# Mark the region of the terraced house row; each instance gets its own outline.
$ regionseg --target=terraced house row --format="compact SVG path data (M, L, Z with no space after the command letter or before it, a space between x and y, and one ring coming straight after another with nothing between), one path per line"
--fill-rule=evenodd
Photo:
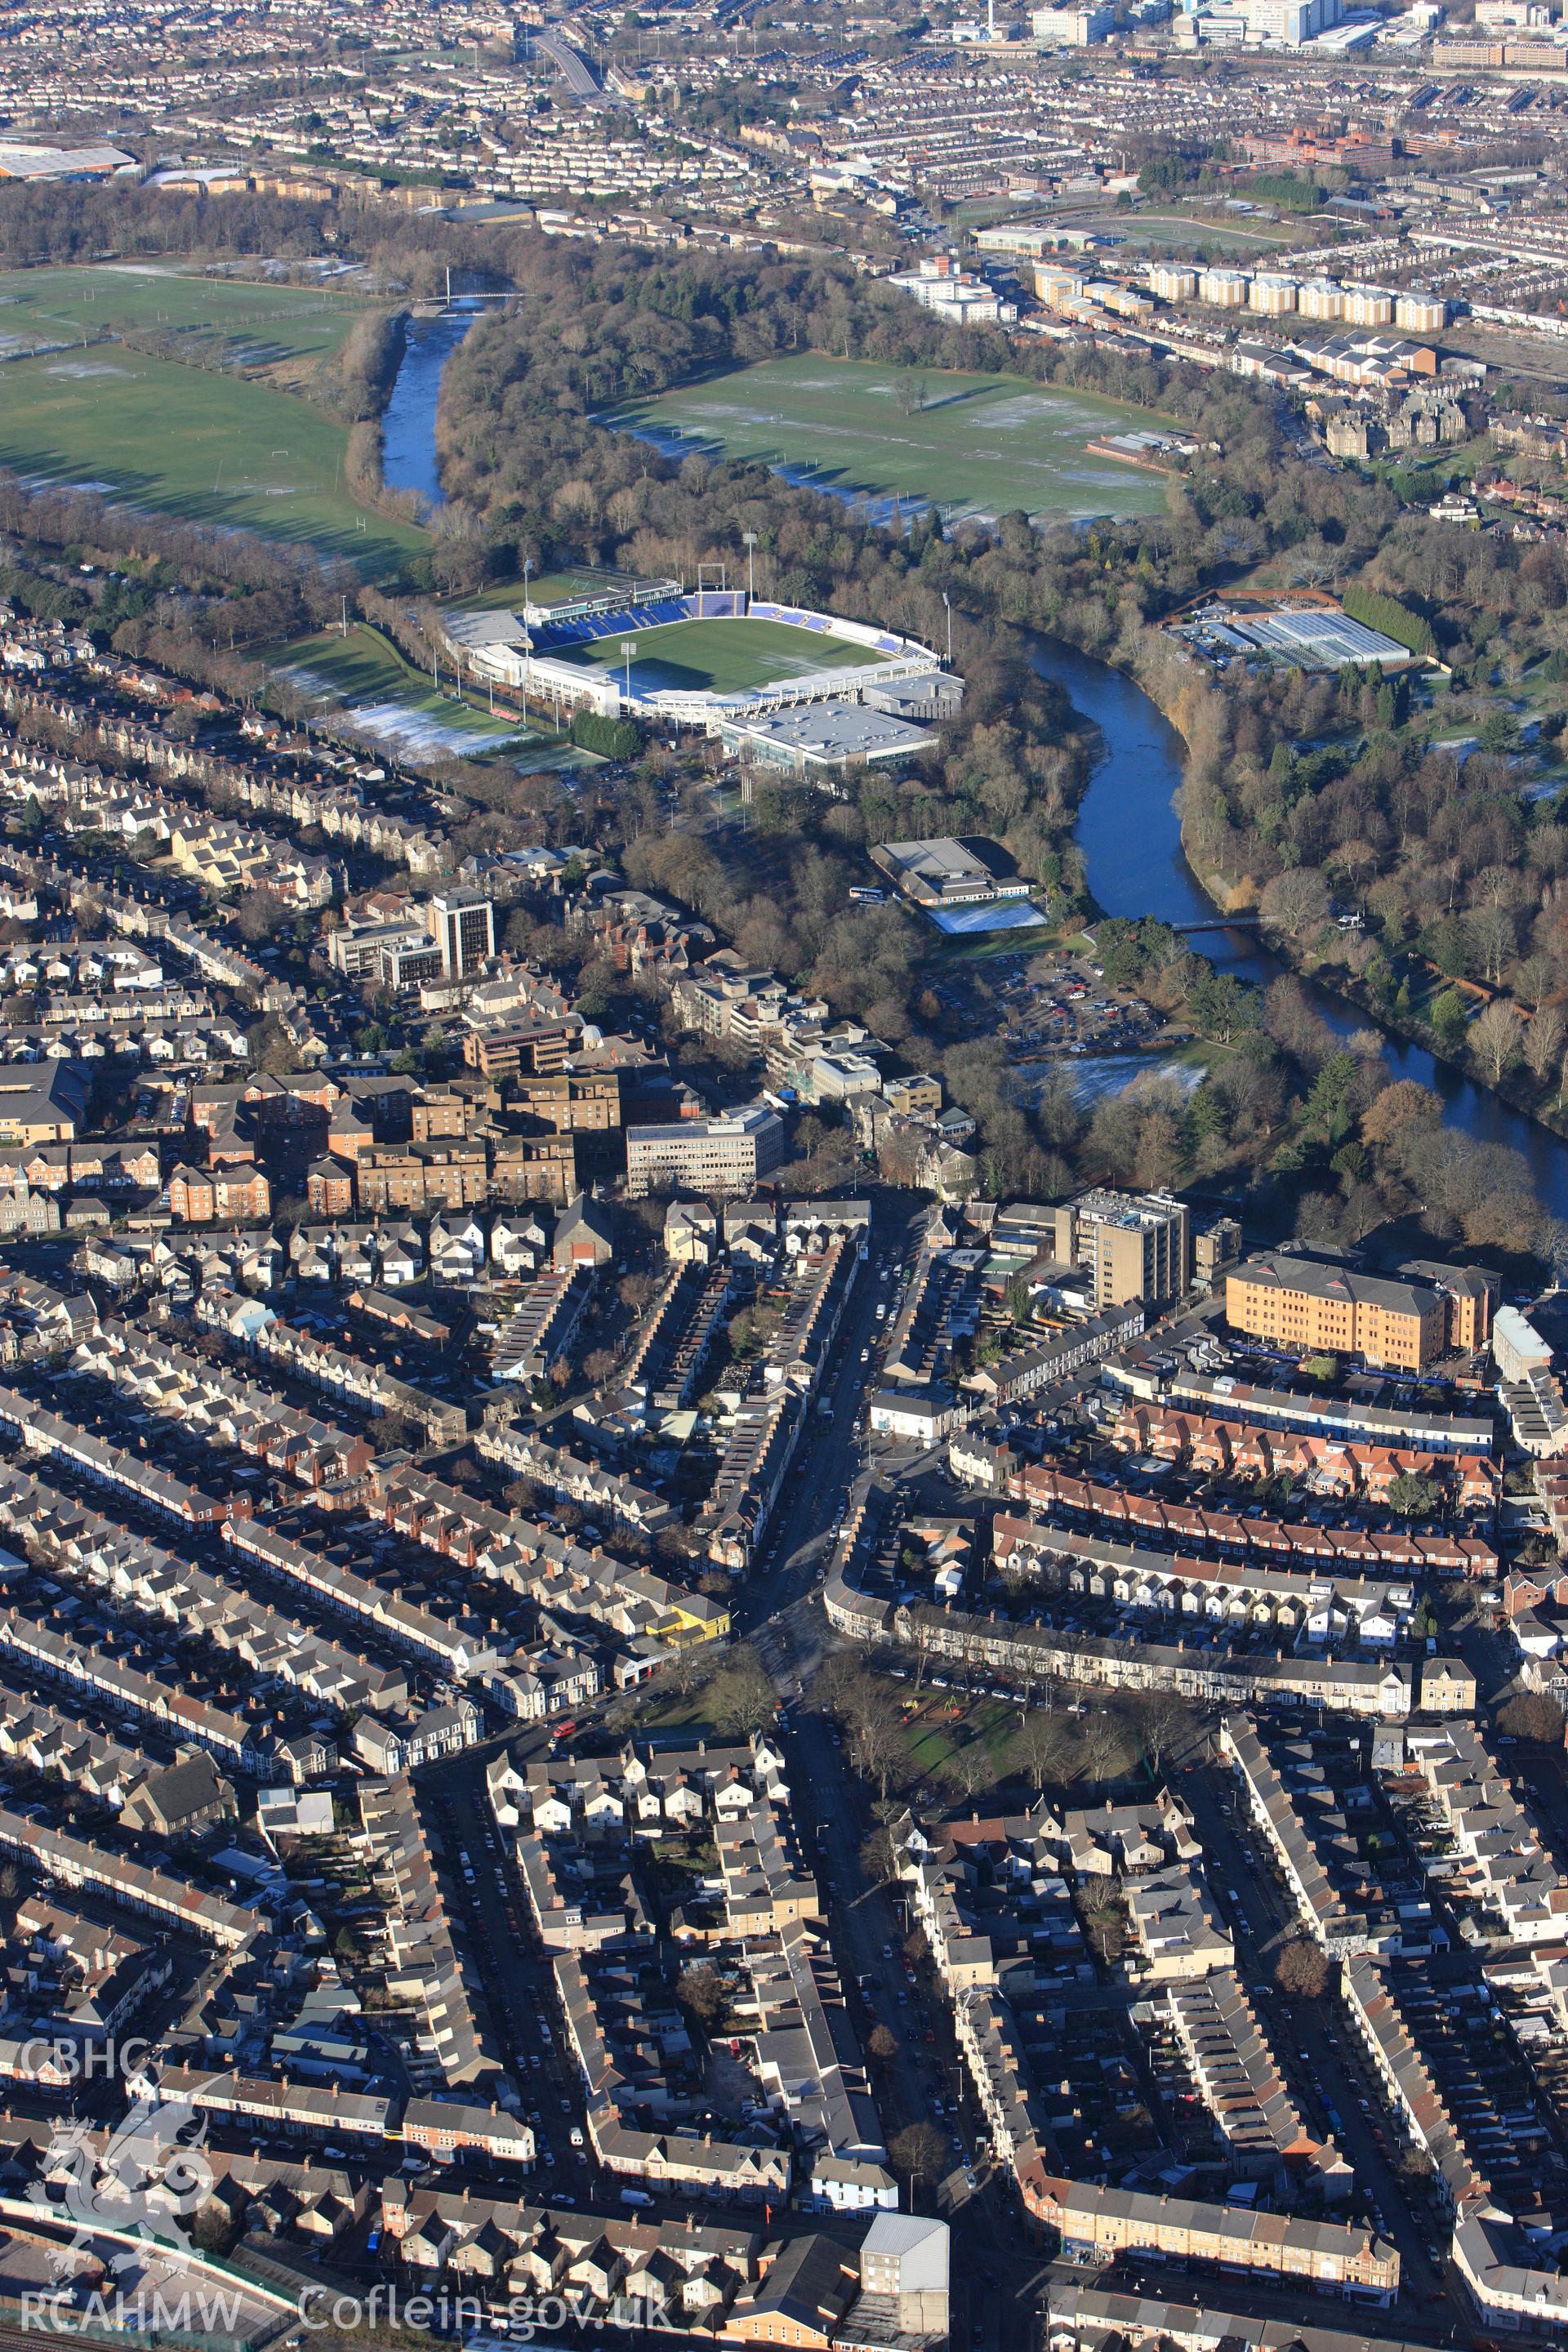
M226 1443L301 1485L321 1492L362 1477L375 1457L366 1438L296 1411L277 1392L248 1382L226 1367L216 1366L115 1318L107 1318L74 1349L70 1367L78 1375L100 1379L142 1410L169 1418Z
M233 1651L263 1680L276 1676L312 1699L345 1713L366 1707L398 1707L406 1704L409 1688L403 1674L335 1649L301 1622L258 1602L241 1589L94 1515L85 1515L81 1533L70 1552L56 1549L55 1566L107 1593L112 1606L173 1623L222 1652ZM44 1481L26 1481L0 1467L0 1523L25 1540L78 1507Z
M668 1651L722 1637L729 1631L730 1612L722 1601L684 1588L649 1570L626 1566L596 1548L586 1549L521 1517L508 1522L502 1541L486 1556L484 1573L533 1601L542 1612L586 1617L616 1638L612 1677L622 1689L647 1677L668 1658Z
M1396 2247L1370 2228L1258 2211L1246 2204L1213 2203L1049 2178L1024 2189L1026 2207L1035 2223L1056 2233L1068 2257L1100 2259L1142 2254L1279 2277L1343 2299L1387 2308L1397 2297L1402 2265Z
M700 1523L706 1533L708 1558L737 1575L757 1556L802 1435L827 1354L837 1331L860 1264L859 1244L851 1237L836 1237L817 1256L810 1257L790 1285L780 1326L769 1340L751 1391L742 1396L725 1425L723 1453Z
M1132 1490L1079 1478L1047 1463L1015 1471L1005 1479L1007 1494L1037 1508L1080 1515L1142 1535L1162 1537L1229 1558L1324 1567L1337 1570L1407 1569L1436 1577L1463 1576L1489 1579L1498 1573L1499 1556L1491 1545L1476 1536L1418 1533L1397 1528L1368 1529L1326 1526L1179 1504ZM954 1439L949 1454L962 1475L974 1454Z
M689 1406L699 1393L708 1360L725 1325L737 1278L733 1268L726 1264L707 1267L692 1262L669 1276L648 1315L621 1375L623 1384L661 1410L677 1411Z
M744 1979L737 1992L737 2022L750 2041L758 2079L775 2114L788 2122L816 2201L843 2211L897 2207L897 2185L887 2169L885 2137L853 2015L821 1920L804 1919L745 1935L742 1946Z
M248 1943L267 1924L264 1914L240 1907L165 1871L150 1869L127 1857L63 1833L0 1804L0 1851L58 1884L77 1888L153 1917L161 1925L183 1929L231 1953Z
M1456 1864L1448 1883L1456 1893L1472 1898L1487 1916L1488 1927L1511 1943L1562 1943L1568 1936L1568 1882L1546 1851L1538 1820L1514 1795L1481 1733L1469 1724L1451 1723L1428 1731L1416 1727L1406 1738L1407 1768L1419 1775L1450 1837Z
M1457 2213L1487 2192L1488 2183L1471 2160L1460 2131L1444 2102L1408 2032L1385 1976L1368 1955L1349 1956L1341 1972L1341 1993L1359 2041L1393 2109L1404 2138L1430 2159L1436 2189L1451 2210Z
M1234 2179L1272 2179L1283 2162L1300 2177L1315 2175L1326 2195L1350 2195L1353 2173L1330 2140L1321 2140L1304 2119L1238 1977L1220 1969L1199 1982L1171 1986L1164 1998L1164 2010L1188 2074L1215 2126L1228 2170Z
M1492 1508L1500 1494L1500 1466L1485 1454L1441 1453L1278 1428L1138 1402L1125 1402L1109 1433L1112 1444L1131 1454L1155 1456L1199 1473L1240 1480L1286 1475L1315 1495L1384 1503L1394 1479L1411 1475L1440 1480L1461 1510Z
M12 1390L0 1390L0 1431L19 1438L26 1454L65 1463L98 1485L110 1486L135 1500L153 1516L179 1523L195 1531L215 1533L227 1517L230 1503L169 1474L139 1451L113 1446L78 1422L48 1412Z
M1276 1861L1307 1933L1331 1955L1345 1959L1356 1953L1397 1948L1397 1932L1373 1928L1363 1912L1347 1904L1338 1894L1253 1720L1246 1714L1228 1714L1221 1720L1218 1752L1233 1767L1241 1781L1247 1813Z
M793 2168L788 2149L733 2141L713 2131L647 2129L626 2118L657 2102L658 2078L624 2074L600 2009L607 2005L607 1990L597 1987L590 1966L579 1953L557 1953L552 1967L558 2002L563 2017L566 2044L585 2088L585 2131L597 2160L606 2172L665 2191L755 2205L787 2199Z
M1359 1399L1324 1396L1310 1391L1258 1387L1229 1376L1183 1370L1165 1380L1152 1370L1112 1371L1117 1385L1131 1393L1194 1411L1202 1416L1258 1426L1449 1456L1491 1456L1499 1450L1498 1432L1492 1419L1480 1415L1454 1415L1415 1404L1398 1409L1369 1405Z
M1403 1721L1415 1712L1473 1714L1476 1701L1475 1675L1459 1661L1439 1658L1417 1663L1237 1653L1219 1647L1186 1647L1178 1643L1120 1641L1068 1633L1034 1622L876 1597L862 1591L851 1578L866 1507L852 1511L824 1584L825 1609L835 1629L865 1643L894 1645L985 1669L1027 1686L1056 1680L1123 1691L1168 1690L1194 1704L1237 1707L1289 1703L1373 1720Z
M628 1912L640 1913L640 1898L619 1873L607 1879L575 1858L579 1846L591 1856L600 1848L636 1844L723 1825L785 1795L781 1754L760 1734L744 1747L660 1753L631 1745L610 1758L553 1756L519 1764L503 1750L487 1767L487 1797L499 1830L511 1839L537 1934L547 1951L594 1949L626 1934Z
M267 1309L247 1312L241 1339L229 1320L234 1301L205 1294L195 1304L195 1318L276 1366L279 1371L374 1414L404 1414L423 1425L431 1444L457 1442L467 1431L467 1412L462 1404L435 1396L368 1360L333 1346L309 1330Z
M481 1669L490 1659L486 1645L430 1611L398 1598L395 1591L356 1574L316 1549L306 1547L252 1517L230 1518L223 1533L239 1560L251 1559L280 1580L300 1586L327 1608L368 1624L391 1644L463 1678Z
M41 1700L31 1689L0 1688L0 1757L19 1762L39 1774L49 1774L120 1812L132 1794L170 1769L167 1762L63 1714Z
M450 1927L437 1866L419 1814L414 1784L405 1778L363 1780L358 1797L363 1846L384 1911L385 1985L394 2002L413 2003L422 2017L417 2040L422 2072L449 2088L498 2078L501 2071L489 2022L469 1990Z
M532 2127L495 2103L486 2105L411 2096L346 2092L340 2084L318 2084L249 2076L228 2070L186 2067L164 2061L137 2087L163 2105L182 2105L205 2114L273 2126L304 2137L331 2138L342 2136L379 2145L363 2150L366 2161L391 2163L396 2148L384 2149L378 2143L397 2143L448 2159L469 2150L492 2161L530 2168L536 2153Z
M512 1837L536 1928L552 1960L569 2042L588 2090L590 2139L606 2168L658 2185L675 2182L729 2198L773 2200L786 2193L792 2169L788 2151L647 2126L679 2111L668 2084L654 2000L655 1944L635 1879L638 1853L668 1836L705 1837L718 1849L717 1886L682 1905L675 1930L683 1948L705 1941L733 1969L732 2031L752 2043L758 2080L809 2160L818 2201L852 2210L896 2200L864 2062L821 1922L820 1891L794 1846L782 1753L763 1734L743 1746L662 1750L631 1743L615 1757L494 1759L486 1777L497 1826Z
M271 1780L279 1761L273 1744L259 1727L190 1696L177 1686L128 1666L90 1643L63 1637L10 1612L0 1617L0 1654L18 1674L30 1674L94 1698L121 1715L142 1717L178 1739L195 1740L240 1772L259 1780Z
M763 2234L755 2224L696 2222L689 2217L648 2222L478 2196L461 2196L387 2180L381 2187L381 2219L384 2234L404 2271L423 2284L441 2278L470 2293L537 2297L578 2290L603 2309L622 2296L628 2313L646 2307L717 2336L731 2307L758 2279Z
M679 1512L653 1491L623 1474L609 1471L566 1447L552 1445L539 1433L488 1420L474 1438L474 1451L554 1498L576 1503L591 1519L615 1522L628 1532L651 1538L679 1521Z
M220 1535L238 1554L258 1560L278 1577L304 1585L330 1606L363 1617L396 1644L464 1676L492 1662L490 1652L444 1621L277 1533L251 1517L247 1497L231 1504L177 1480L139 1454L112 1448L81 1425L45 1411L14 1391L0 1389L0 1427L18 1433L26 1451L64 1461L102 1484L114 1486L159 1516ZM172 1614L174 1596L183 1591L190 1607L215 1605L217 1623L262 1644L268 1655L281 1659L276 1670L306 1689L320 1681L319 1696L338 1689L355 1689L360 1695L340 1704L397 1705L396 1677L360 1661L350 1661L293 1628L293 1620L275 1620L276 1641L259 1615L244 1625L217 1580L168 1582L167 1555L159 1554L156 1604L162 1613ZM279 1643L296 1652L284 1660Z
M1373 1647L1392 1645L1407 1625L1415 1600L1410 1583L1371 1582L1353 1576L1299 1575L1266 1567L1237 1568L1140 1550L1002 1516L994 1522L994 1556L999 1567L1021 1570L1036 1577L1047 1591L1109 1600L1128 1608L1232 1624L1269 1627L1310 1643L1357 1642Z
M104 720L107 738L122 756L152 772L169 774L204 793L217 793L226 805L237 802L358 845L416 872L434 871L440 863L440 845L424 829L363 799L362 787L351 777L321 780L271 773L258 764L233 761L123 719ZM12 748L12 761L37 798L55 797L83 804L113 790L113 780L79 761L58 762L19 743ZM99 712L63 696L9 682L0 700L5 715L51 719L75 735L100 721Z

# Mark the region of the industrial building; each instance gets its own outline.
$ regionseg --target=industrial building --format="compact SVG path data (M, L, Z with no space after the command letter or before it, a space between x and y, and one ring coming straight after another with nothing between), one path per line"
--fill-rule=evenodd
M1215 602L1205 603L1175 625L1173 632L1201 652L1219 660L1272 656L1307 672L1328 673L1373 664L1384 668L1407 667L1420 659L1396 639L1366 626L1331 605L1284 605L1266 610L1243 609Z

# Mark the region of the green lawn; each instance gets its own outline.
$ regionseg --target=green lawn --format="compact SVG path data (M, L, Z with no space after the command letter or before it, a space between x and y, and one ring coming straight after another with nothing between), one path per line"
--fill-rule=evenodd
M978 1741L984 1747L994 1782L1006 1778L1013 1768L1012 1752L1022 1719L1021 1711L1007 1702L988 1697L970 1702L956 1717L948 1716L949 1701L939 1694L927 1698L920 1710L905 1725L905 1741L911 1764L928 1778L940 1778L961 1748Z
M317 357L335 348L366 302L347 295L212 278L172 263L124 263L0 271L0 354L123 331L167 328L191 336L212 357L223 352L254 368L281 360Z
M464 611L520 610L524 603L524 583L520 576L504 582L493 583L476 593L436 600L443 610ZM532 573L526 584L530 597L549 599L600 590L607 584L589 570Z
M502 749L555 751L554 736L537 737L512 721L454 698L447 686L433 692L428 676L414 668L387 640L372 629L353 624L346 637L331 628L268 651L269 668L345 705L360 726L392 749L414 754L447 751L458 756L480 758Z
M1144 242L1161 244L1196 242L1241 249L1292 245L1304 240L1301 222L1217 221L1179 212L1167 215L1118 215L1096 226L1132 245Z
M1087 454L1085 444L1098 436L1169 423L1142 408L1007 376L923 370L927 404L906 414L905 373L869 362L837 362L812 354L763 362L616 410L605 421L647 433L672 449L710 448L731 457L770 462L824 488L879 498L919 498L960 510L991 515L1014 509L1079 518L1163 511L1166 498L1161 477Z
M362 509L340 485L347 430L301 399L241 376L152 359L108 342L72 352L12 361L0 370L0 462L26 479L91 488L120 502L195 523L234 527L353 561L370 575L384 573L428 543L422 530Z
M819 670L868 667L885 658L873 650L842 638L816 634L785 624L747 618L677 622L635 633L631 671L633 689L647 692L668 688L739 692ZM623 640L615 635L557 650L551 658L624 673Z

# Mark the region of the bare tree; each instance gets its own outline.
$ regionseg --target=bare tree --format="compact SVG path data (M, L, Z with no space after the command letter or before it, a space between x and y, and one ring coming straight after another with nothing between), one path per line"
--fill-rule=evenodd
M1329 1967L1327 1958L1315 1943L1306 1937L1295 1937L1282 1946L1276 1963L1275 1981L1279 1990L1294 1998L1320 1999L1328 1989Z
M1152 1775L1161 1778L1170 1756L1190 1738L1194 1727L1194 1717L1186 1704L1172 1691L1153 1690L1140 1695L1130 1708Z
M1482 906L1467 919L1466 930L1472 951L1480 965L1482 975L1495 985L1500 983L1504 969L1512 961L1518 945L1513 917L1500 905Z
M268 940L290 919L290 911L283 898L267 887L258 887L248 891L239 901L235 920L241 936L249 944Z
M1498 1723L1506 1735L1533 1743L1560 1748L1563 1742L1564 1711L1545 1693L1521 1693L1507 1702L1498 1714Z
M773 1717L776 1703L774 1690L758 1653L749 1644L742 1644L730 1651L723 1664L708 1686L708 1712L718 1727L733 1738L761 1729Z
M860 1845L858 1858L861 1869L870 1885L875 1888L887 1885L898 1874L899 1857L890 1831L886 1824L880 1824L868 1834Z
M889 2144L889 2158L894 2169L909 2179L911 2204L918 2184L936 2178L946 2158L947 2151L942 2135L931 2122L923 2120L904 2126Z
M1031 1712L1025 1717L1016 1739L1016 1754L1039 1794L1043 1795L1047 1785L1064 1777L1072 1741L1068 1724L1061 1716L1046 1712Z
M1562 1014L1554 1006L1542 1004L1534 1013L1529 1024L1524 1041L1524 1056L1532 1075L1542 1084L1548 1083L1556 1072L1568 1030Z
M727 2009L728 1996L722 1980L710 1962L700 1962L688 1967L678 1979L675 1990L678 2005L707 2032L713 2031Z
M1080 1735L1084 1768L1098 1790L1121 1750L1123 1734L1118 1719L1107 1709L1097 1709L1083 1720Z
M1470 1029L1470 1040L1479 1065L1494 1085L1499 1084L1505 1072L1519 1058L1525 1023L1517 1007L1507 998L1499 998L1487 1004Z
M1294 935L1313 930L1328 918L1330 900L1328 888L1322 874L1315 866L1288 868L1267 884L1258 904L1265 920Z
M942 1769L942 1777L965 1798L971 1798L994 1781L995 1771L983 1738L976 1738L956 1750L944 1763Z
M879 1797L885 1799L891 1776L907 1759L907 1750L903 1740L901 1717L890 1707L866 1711L856 1726L854 1734L857 1762L860 1770L877 1783Z

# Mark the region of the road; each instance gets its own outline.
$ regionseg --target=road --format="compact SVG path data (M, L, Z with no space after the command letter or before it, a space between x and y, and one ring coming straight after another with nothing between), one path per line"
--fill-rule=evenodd
M822 1393L832 1417L814 1408L761 1559L738 1590L731 1615L737 1635L754 1643L778 1692L795 1823L824 1892L832 1946L863 2049L879 2024L892 2036L892 2053L871 2074L887 2139L912 2122L934 2121L949 2140L953 2168L941 2202L952 2222L952 2352L1003 2352L1037 2340L1041 2294L1052 2277L1212 2300L1204 2284L1137 2261L1101 2274L1041 2261L1009 2186L975 2159L983 2126L959 2060L947 2001L925 1964L910 1963L901 1899L859 1860L876 1820L868 1788L849 1764L835 1725L809 1703L814 1670L835 1643L817 1590L850 1487L869 1458L886 1478L911 1479L942 1462L942 1451L868 1444L857 1427L897 1294L896 1272L910 1254L919 1203L878 1199L870 1252L847 1303ZM483 1976L495 2028L556 2160L542 2174L552 2191L613 2210L617 2189L566 2146L569 2126L581 2116L582 2087L562 2045L549 1967L525 1935L525 1897L500 1839L488 1846L482 1749L442 1765L430 1793L448 1851L448 1878ZM1446 2235L1422 2189L1395 2178L1381 2105L1333 2002L1284 2001L1269 1991L1254 1999L1299 2104L1354 2165L1356 2201L1399 2245L1407 2286L1394 2313L1356 2312L1356 2332L1468 2343L1476 2323L1461 2291L1427 2251ZM1223 1803L1224 1780L1186 1755L1178 1772L1237 1946L1237 1967L1248 1985L1265 1985L1293 1924L1292 1909L1264 1856ZM1300 2288L1259 2278L1227 2277L1223 2301L1256 2316L1302 2318ZM508 1742L525 1756L546 1752L545 1732L531 1727ZM1111 1987L1081 1988L1086 2007L1120 1998ZM1341 2306L1314 2299L1312 2313L1332 2326ZM475 1883L462 1880L458 1850L469 1856Z
M569 2132L583 2122L583 2089L579 2074L563 2044L551 1965L527 1927L527 1907L520 1874L489 1812L483 1769L494 1749L472 1749L419 1783L420 1806L439 1839L446 1885L462 1926L466 1964L479 1973L502 2059L518 2081L542 2150L537 2176L544 2194L592 2202L595 2172L588 2155L570 2147ZM505 1742L520 1764L549 1753L549 1735L536 1725ZM471 1885L462 1872L465 1854L474 1875Z
M621 108L626 102L616 94L605 90L598 76L587 58L558 31L546 29L533 34L533 50L557 68L573 96L605 108Z
M1321 2131L1331 2136L1354 2169L1356 2200L1399 2248L1405 2295L1432 2310L1447 2303L1451 2318L1468 2324L1472 2315L1461 2287L1449 2282L1446 2262L1427 2252L1448 2234L1422 2187L1405 2188L1377 2136L1384 2119L1382 2101L1335 2001L1282 1998L1271 1990L1254 1997L1254 2005L1297 2102ZM1259 1843L1237 1813L1223 1811L1219 1783L1197 1770L1187 1770L1179 1784L1205 1853L1211 1890L1235 1937L1238 1972L1248 1988L1269 1986L1279 1950L1297 1924L1297 1913Z
M978 2193L967 2193L962 2167L983 2128L959 2059L946 2003L927 1964L912 1969L903 1953L907 1927L899 1898L861 1866L860 1851L876 1822L867 1786L852 1769L834 1726L803 1697L821 1656L836 1643L816 1593L846 1496L867 1460L865 1440L856 1434L856 1417L878 1377L878 1343L892 1321L898 1271L910 1253L920 1205L879 1198L875 1206L871 1251L847 1302L824 1398L832 1407L831 1421L814 1409L790 1488L763 1556L731 1612L737 1633L753 1641L786 1707L782 1730L789 1758L794 1816L803 1825L807 1853L826 1895L832 1947L863 2047L880 2023L897 2044L895 2054L873 2071L876 2099L889 2141L911 2122L933 2121L949 2139L955 2192L952 2341L956 2351L998 2352L1026 2325L1032 2341L1035 2316L1009 2309L1037 2267L1006 2191L982 2175ZM910 1446L876 1449L885 1473L904 1477L943 1458Z

